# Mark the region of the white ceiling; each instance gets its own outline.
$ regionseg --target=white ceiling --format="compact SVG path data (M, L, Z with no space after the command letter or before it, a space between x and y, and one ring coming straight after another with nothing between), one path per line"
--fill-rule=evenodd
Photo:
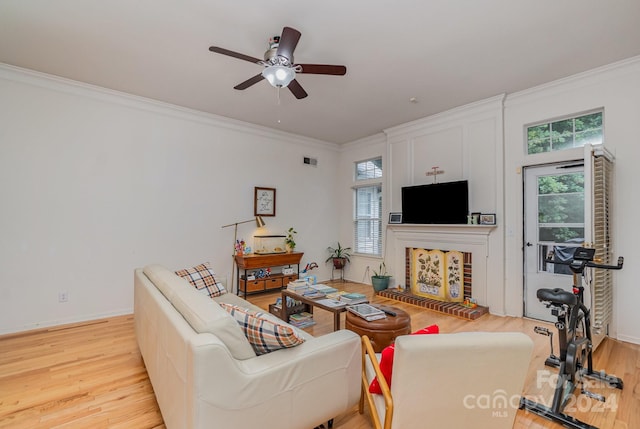
M383 129L505 92L514 92L640 54L640 1L636 0L350 0L296 1L290 0L0 0L0 62L18 66L227 117L337 143L347 142L375 134ZM265 80L242 92L232 87L261 71L260 66L210 52L207 47L215 45L261 59L270 36L279 35L283 26L291 26L303 33L294 55L296 63L346 64L347 76L300 75L298 80L310 96L297 101L288 90L281 90L279 106L276 91Z

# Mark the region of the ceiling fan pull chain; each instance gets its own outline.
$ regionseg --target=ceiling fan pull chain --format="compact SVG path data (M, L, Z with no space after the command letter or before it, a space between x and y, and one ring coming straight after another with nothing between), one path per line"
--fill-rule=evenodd
M281 108L280 89L282 88L278 87L276 88L277 92L277 123L281 123Z

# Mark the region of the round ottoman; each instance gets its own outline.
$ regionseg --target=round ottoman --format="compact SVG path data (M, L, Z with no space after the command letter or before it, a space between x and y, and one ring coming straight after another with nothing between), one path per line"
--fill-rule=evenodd
M375 307L388 310L394 312L396 316L387 315L386 319L381 319L373 321L368 321L348 311L346 313L346 320L345 327L361 336L367 335L371 341L373 348L376 353L380 353L382 350L393 342L397 336L411 334L411 320L409 314L403 310L393 306L371 304Z

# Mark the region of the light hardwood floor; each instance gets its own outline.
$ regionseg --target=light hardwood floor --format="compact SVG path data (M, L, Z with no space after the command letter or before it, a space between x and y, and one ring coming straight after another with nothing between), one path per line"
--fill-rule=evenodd
M0 336L0 428L165 428L135 340L132 315L4 336ZM595 367L622 377L626 386L623 391L604 388L595 390L609 398L605 405L581 396L573 406L576 410L572 415L602 429L640 429L640 346L607 339L595 352ZM546 401L552 399L552 388L548 382L538 382L547 379L543 360L549 355L548 338L533 334L533 326L546 324L525 319L487 315L473 322L439 314L414 306L372 296L372 287L356 283L338 283L339 287L368 294L372 301L402 308L411 315L413 330L436 323L442 332L483 331L521 331L531 336L535 343L534 353L525 387L525 394ZM372 427L367 412L361 416L355 408L336 418L333 426L338 429L368 429ZM560 428L560 426L519 410L514 428ZM314 316L317 324L307 329L314 336L332 331L334 317L329 313L316 309ZM250 301L266 309L279 293L250 296Z

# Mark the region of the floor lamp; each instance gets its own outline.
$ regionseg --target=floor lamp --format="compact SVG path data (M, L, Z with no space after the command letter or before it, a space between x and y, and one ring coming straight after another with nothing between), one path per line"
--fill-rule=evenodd
M239 222L237 222L222 226L222 228L225 228L233 226L234 228L234 239L233 243L234 247L234 252L232 255L233 259L232 268L232 277L230 285L232 291L233 287L235 270L234 271L235 265L235 247L237 240L237 233L238 225L255 221L258 228L263 227L266 225L262 217L260 216L255 216L255 218ZM238 292L239 294L239 289Z

